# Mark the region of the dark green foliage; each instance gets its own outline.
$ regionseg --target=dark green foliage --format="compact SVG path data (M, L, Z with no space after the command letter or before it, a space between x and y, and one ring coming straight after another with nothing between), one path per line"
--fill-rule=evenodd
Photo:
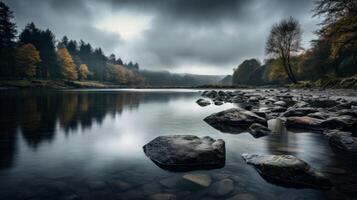
M55 46L55 37L53 33L49 29L45 30L41 30L36 27L34 23L29 23L22 32L19 37L19 42L22 44L29 44L29 43L33 44L40 53L41 60L42 60L37 71L37 77L40 78L53 78L51 79L61 78L60 68L58 63Z
M14 18L13 13L3 2L0 2L0 76L14 76L15 74L15 63L14 56L15 52L14 47L15 49L15 43L14 41L16 37L16 26L14 22L12 22L13 18Z

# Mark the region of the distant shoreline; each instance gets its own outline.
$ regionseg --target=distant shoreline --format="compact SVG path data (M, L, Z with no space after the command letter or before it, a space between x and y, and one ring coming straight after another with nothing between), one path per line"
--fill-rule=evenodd
M313 82L311 81L301 81L297 84L283 85L233 85L210 85L188 86L139 86L121 85L113 83L108 82L90 81L77 81L55 80L47 80L33 79L35 80L23 79L0 80L0 89L53 89L57 90L66 89L253 89L276 88L282 88L305 89L310 89L314 88L319 89L357 89L357 76L352 77L336 79L321 80Z

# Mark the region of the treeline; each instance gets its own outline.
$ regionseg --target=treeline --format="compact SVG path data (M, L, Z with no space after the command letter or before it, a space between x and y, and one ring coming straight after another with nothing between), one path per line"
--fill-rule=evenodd
M127 85L139 85L144 84L144 78L138 73L140 64L131 62L125 63L119 58L112 54L108 57L104 54L101 48L93 48L91 44L83 41L70 40L65 36L59 41L57 41L52 31L39 29L34 23L29 23L21 33L17 36L16 25L13 21L14 15L7 5L0 1L0 77L5 79L12 78L18 78L64 80L91 80L104 81Z
M298 22L294 18L285 19L273 26L269 35L266 47L266 51L269 58L262 64L256 59L245 60L234 72L233 77L233 84L249 84L253 85L282 84L292 82L308 80L313 81L329 79L337 77L349 77L357 74L357 1L353 0L319 0L315 2L314 16L321 16L325 18L321 24L321 28L316 33L319 39L312 41L311 49L303 50L300 45L302 31Z

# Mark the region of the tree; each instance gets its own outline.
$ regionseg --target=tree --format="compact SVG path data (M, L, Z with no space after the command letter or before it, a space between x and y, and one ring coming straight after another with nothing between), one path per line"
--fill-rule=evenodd
M2 2L0 2L0 76L10 76L15 74L14 61L14 50L15 44L14 39L15 41L17 30L16 32L16 27L15 23L12 22L13 18L14 18L13 13L9 8L9 7Z
M66 78L70 80L76 80L78 77L76 67L71 56L66 48L59 48L57 52L58 57L62 71L62 75Z
M78 71L79 79L82 80L86 79L90 73L86 64L81 64Z
M291 17L287 19L284 19L278 23L273 25L268 38L266 45L266 54L280 59L289 79L295 84L297 82L292 69L291 64L291 60L292 54L297 53L301 50L301 41L302 31L299 22Z
M34 23L29 23L22 32L19 37L20 44L25 44L32 43L40 53L40 55L42 62L40 63L39 70L37 70L37 77L42 78L59 78L61 75L61 71L57 59L55 47L55 37L53 33L48 29L44 31L37 28Z
M36 74L37 65L41 62L39 51L37 51L33 44L25 44L16 49L16 74L20 76L30 77L34 77Z

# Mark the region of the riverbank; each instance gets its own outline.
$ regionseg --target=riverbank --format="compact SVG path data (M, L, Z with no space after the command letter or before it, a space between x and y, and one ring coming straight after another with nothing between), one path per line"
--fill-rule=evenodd
M107 83L95 81L75 81L53 80L35 80L20 79L16 80L0 80L0 88L21 88L25 89L30 88L35 88L56 89L66 89L85 88L119 88L123 87L122 85L118 85L111 83Z

